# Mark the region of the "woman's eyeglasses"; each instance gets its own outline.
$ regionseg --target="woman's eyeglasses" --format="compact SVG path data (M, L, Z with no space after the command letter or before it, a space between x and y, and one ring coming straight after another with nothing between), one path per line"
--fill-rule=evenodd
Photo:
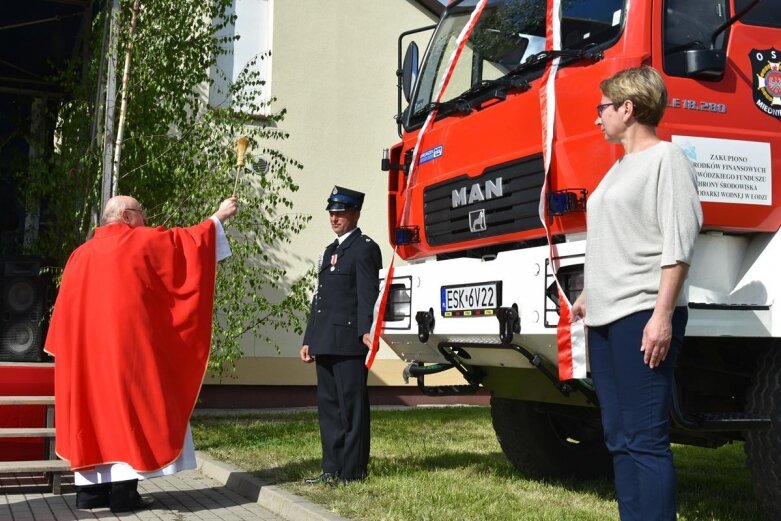
M601 117L603 112L607 107L612 106L616 106L617 104L612 102L610 103L600 104L596 106L598 117Z

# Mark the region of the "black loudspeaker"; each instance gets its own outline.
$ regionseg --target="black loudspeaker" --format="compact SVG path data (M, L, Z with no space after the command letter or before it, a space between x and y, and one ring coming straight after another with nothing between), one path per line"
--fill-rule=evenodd
M0 272L0 361L25 362L40 362L47 358L43 352L44 334L44 322L47 286L44 282L44 278L39 275L40 263L36 257L18 257L2 261L2 272Z

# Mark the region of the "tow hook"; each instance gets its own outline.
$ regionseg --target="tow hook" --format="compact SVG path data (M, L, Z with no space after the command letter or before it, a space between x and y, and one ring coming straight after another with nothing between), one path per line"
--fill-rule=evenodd
M513 303L512 307L499 307L496 312L496 315L499 322L499 336L502 343L508 344L512 342L514 334L518 334L521 330L520 325L520 319L517 305Z
M433 332L435 322L433 309L430 308L429 311L420 311L416 313L416 321L418 325L418 337L421 343L426 343L428 340L431 332Z

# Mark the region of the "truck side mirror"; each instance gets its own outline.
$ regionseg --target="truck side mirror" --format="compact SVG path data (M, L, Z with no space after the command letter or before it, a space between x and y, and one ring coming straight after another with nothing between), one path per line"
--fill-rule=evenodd
M683 52L684 58L685 76L709 80L719 80L723 76L726 66L726 53L722 51L714 49L688 49Z
M405 99L409 104L411 97L413 88L419 72L419 53L417 44L412 40L408 46L404 57L402 71L402 88Z

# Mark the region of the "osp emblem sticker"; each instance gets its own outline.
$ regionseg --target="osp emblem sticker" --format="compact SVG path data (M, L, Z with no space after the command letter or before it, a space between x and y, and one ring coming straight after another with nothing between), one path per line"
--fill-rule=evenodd
M752 65L754 91L753 94L756 107L763 112L781 120L781 53L774 48L763 50L751 49L750 58Z

